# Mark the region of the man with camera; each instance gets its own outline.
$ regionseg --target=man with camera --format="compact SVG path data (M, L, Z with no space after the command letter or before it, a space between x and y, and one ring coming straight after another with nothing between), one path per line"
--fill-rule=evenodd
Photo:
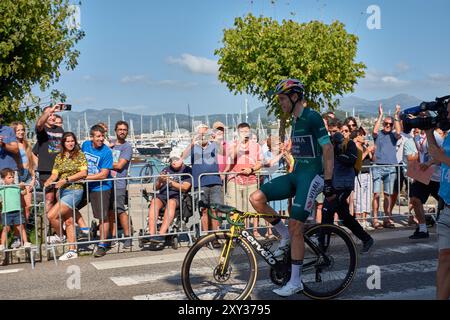
M244 122L238 125L238 140L231 144L229 148L229 152L231 164L230 172L236 172L240 174L228 175L228 188L226 198L227 204L232 206L242 211L255 211L254 207L249 199L250 195L258 189L258 179L255 172L261 169L262 165L262 150L260 144L251 141L251 129L249 124Z
M412 108L404 111L403 121L409 129L411 127L423 128L426 132L428 143L428 150L429 154L437 163L441 163L441 177L439 190L438 194L445 204L444 208L440 213L437 223L438 243L439 254L436 284L437 286L437 299L442 300L448 300L450 297L450 136L446 137L441 148L436 141L433 128L437 127L447 132L450 127L450 96L446 96L441 98L437 98L435 102L427 103L423 103L418 107ZM409 114L415 114L421 111L428 111L426 110L436 111L438 116L412 119L408 119Z
M219 173L219 166L218 159L219 155L223 155L223 145L220 141L216 141L216 135L212 134L207 125L203 124L197 127L197 134L190 145L183 151L182 160L190 156L190 160L192 169L193 185L197 200L202 200L205 204L209 205L213 203L223 203L222 184L222 180ZM207 209L203 209L201 218L202 230L206 232L219 229L219 225L218 221L210 218L207 213ZM215 246L221 246L217 243L214 243Z
M185 165L183 161L176 152L172 151L169 157L169 166L162 170L158 179L156 179L154 188L160 192L151 200L148 214L149 230L149 234L153 236L157 234L157 229L159 213L162 208L165 208L163 220L159 230L159 233L163 239L153 239L151 249L154 250L161 250L163 249L168 238L166 238L166 234L175 217L176 210L182 207L182 194L190 191L192 183L192 171L190 167Z

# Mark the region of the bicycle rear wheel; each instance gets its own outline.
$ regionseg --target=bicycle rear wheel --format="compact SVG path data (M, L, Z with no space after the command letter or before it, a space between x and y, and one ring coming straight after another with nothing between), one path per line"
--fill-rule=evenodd
M204 236L195 243L188 252L183 262L181 274L183 288L186 295L190 300L244 300L248 298L256 282L257 272L257 265L256 258L249 244L240 238L233 238L232 240L227 232L219 232ZM221 257L223 248L231 242L232 246L228 256L229 258L229 264L225 273L221 275ZM219 243L220 247L216 244Z
M302 279L304 286L304 293L309 297L315 299L330 299L337 296L346 290L351 283L356 273L358 258L356 247L350 235L341 228L333 225L318 225L306 231L305 238L305 256L303 262L302 275Z

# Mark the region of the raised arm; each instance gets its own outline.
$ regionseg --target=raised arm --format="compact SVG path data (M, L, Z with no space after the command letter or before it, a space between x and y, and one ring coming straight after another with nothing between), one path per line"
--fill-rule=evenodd
M401 138L401 134L402 130L400 120L400 114L401 108L399 104L397 104L396 107L395 116L394 114L394 119L395 135L397 139L397 140Z
M373 136L375 139L378 135L378 132L380 127L383 116L383 110L382 105L380 102L379 109L379 113L377 121L375 123L373 130Z
M36 130L39 132L41 132L44 128L46 122L52 113L59 111L62 105L63 104L57 103L59 104L56 104L52 107L51 108L47 108L39 118L37 122L36 123Z

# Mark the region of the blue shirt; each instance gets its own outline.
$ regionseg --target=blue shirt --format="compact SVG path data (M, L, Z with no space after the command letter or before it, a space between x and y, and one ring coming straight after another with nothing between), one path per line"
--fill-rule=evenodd
M112 149L113 159L114 163L118 163L121 158L127 160L127 164L119 171L112 171L112 175L116 178L126 178L128 174L128 170L130 166L131 161L133 152L131 144L125 142L124 144L118 145L116 143ZM127 180L121 179L115 182L117 189L126 189L127 184Z
M94 175L100 173L102 169L106 169L113 170L113 157L111 149L105 145L98 149L94 148L92 141L85 141L82 146L82 150L86 157L88 165L88 175ZM99 182L93 182L89 183L89 191L97 192L110 190L112 187L112 181L106 181L101 183ZM111 171L108 175L108 179L112 178L111 177Z
M217 159L218 151L218 147L216 143L210 142L204 149L199 145L195 144L191 150L191 154L192 174L194 179L193 183L194 189L198 189L199 178L201 174L208 173L215 173L215 175L203 175L200 182L202 187L207 186L222 185L222 181L219 174L219 167Z
M398 161L396 155L397 149L396 151L397 139L395 133L392 132L386 133L384 131L380 131L375 139L376 150L375 155L376 158L375 163L378 164L388 164L397 165Z
M3 147L0 146L0 170L7 168L9 168L13 170L17 170L17 163L13 154L9 152ZM2 125L0 123L0 135L3 139L3 143L8 144L12 142L17 142L16 136L14 131L11 127Z
M444 201L447 205L450 205L450 168L446 163L442 163L441 166L441 177L440 184L439 195ZM450 157L450 137L448 136L444 139L443 148L447 157Z

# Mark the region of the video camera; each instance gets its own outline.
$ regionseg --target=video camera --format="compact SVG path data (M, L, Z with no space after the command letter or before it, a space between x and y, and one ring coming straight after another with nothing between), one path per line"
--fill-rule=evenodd
M434 128L439 128L444 131L450 130L450 123L448 119L447 105L450 99L450 95L442 97L438 98L434 101L430 102L423 102L418 106L409 108L405 110L401 113L400 117L403 122L404 132L410 132L413 128L417 128L422 130L426 130ZM436 113L436 116L420 116L421 112L431 111ZM410 116L416 116L415 118L411 118Z

